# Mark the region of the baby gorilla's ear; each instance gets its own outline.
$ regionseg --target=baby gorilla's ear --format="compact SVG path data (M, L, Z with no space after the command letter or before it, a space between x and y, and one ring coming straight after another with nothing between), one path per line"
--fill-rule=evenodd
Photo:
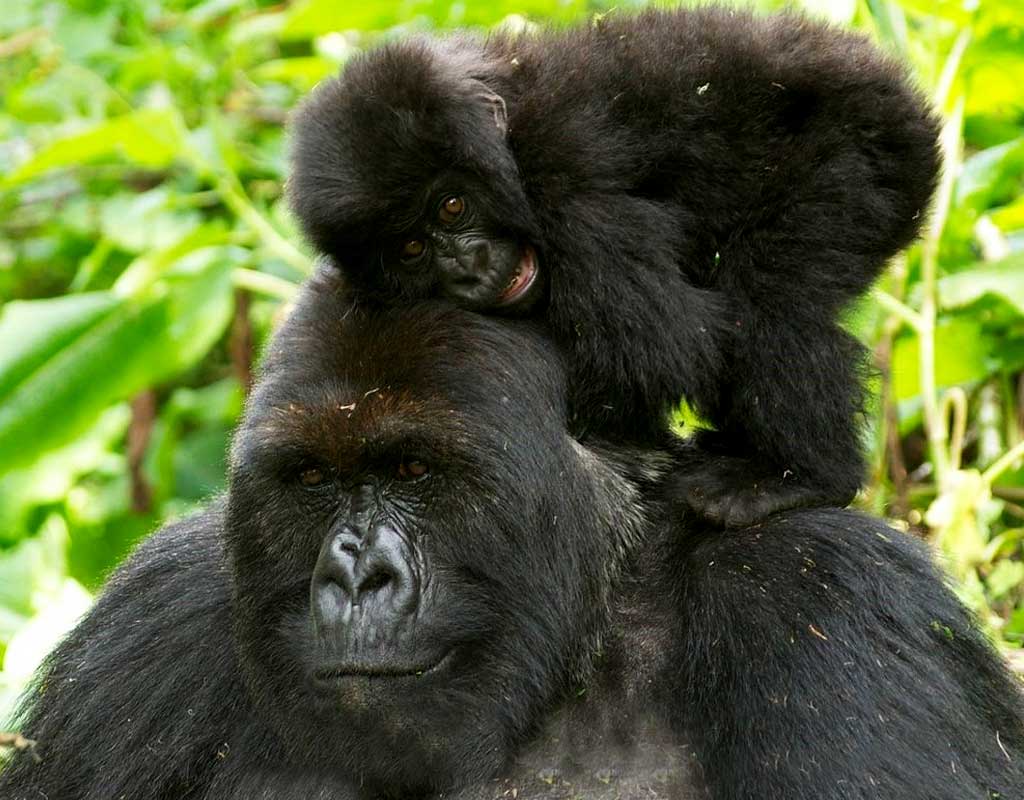
M490 89L486 84L481 81L476 81L479 86L479 96L483 102L489 105L497 128L502 135L507 135L508 131L508 116L506 103L502 96Z
M477 97L489 107L496 126L502 136L508 133L508 109L505 101L496 88L509 79L510 68L486 53L481 40L473 36L456 34L434 42L436 55L454 77L460 78L466 82L467 94Z

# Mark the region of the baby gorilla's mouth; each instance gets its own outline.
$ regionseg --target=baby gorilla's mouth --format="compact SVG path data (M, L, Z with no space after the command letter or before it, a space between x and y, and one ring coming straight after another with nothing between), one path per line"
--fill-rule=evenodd
M511 305L522 299L536 282L539 272L535 251L529 246L525 246L516 270L508 284L497 298L498 305L505 306Z

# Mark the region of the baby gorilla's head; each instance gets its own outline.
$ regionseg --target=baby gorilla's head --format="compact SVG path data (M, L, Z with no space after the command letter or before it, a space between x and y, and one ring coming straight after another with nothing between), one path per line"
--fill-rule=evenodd
M323 83L305 102L292 120L292 168L288 191L292 207L314 247L332 258L364 295L389 303L444 296L467 308L523 312L534 306L544 290L536 249L537 228L508 141L508 111L504 95L512 65L500 65L486 58L477 39L454 38L443 40L414 39L389 44L352 60L339 78Z

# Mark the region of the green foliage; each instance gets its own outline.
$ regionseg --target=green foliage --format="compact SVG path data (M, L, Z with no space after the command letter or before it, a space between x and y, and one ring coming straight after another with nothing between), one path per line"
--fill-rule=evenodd
M222 489L231 427L240 412L252 359L311 263L282 205L285 114L303 94L376 38L432 28L562 22L639 6L602 0L403 0L357 3L309 0L274 6L267 0L13 0L0 18L0 400L0 718L41 656L84 608L106 574L144 533ZM964 595L1004 644L1024 641L1024 380L1024 11L1017 0L802 0L808 11L863 30L912 66L947 118L947 176L925 241L898 262L851 323L877 353L881 398L871 424L876 466L863 505L934 540L963 586ZM760 9L778 8L782 0L751 0Z

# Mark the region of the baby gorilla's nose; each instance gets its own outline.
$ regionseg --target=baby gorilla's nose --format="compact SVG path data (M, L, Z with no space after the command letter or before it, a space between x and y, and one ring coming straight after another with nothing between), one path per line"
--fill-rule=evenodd
M452 248L452 257L445 260L444 268L449 284L467 289L472 289L478 286L487 279L489 273L491 261L491 246L487 239L473 239L454 242Z

